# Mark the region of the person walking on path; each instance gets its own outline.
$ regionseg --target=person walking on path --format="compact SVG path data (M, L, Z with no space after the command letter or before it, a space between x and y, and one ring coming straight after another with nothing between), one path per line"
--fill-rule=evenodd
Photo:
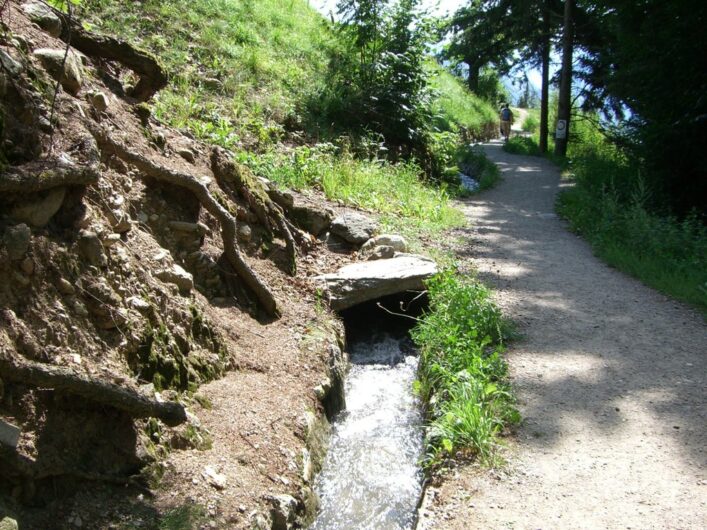
M501 133L507 143L509 139L510 133L513 120L513 114L508 105L509 104L504 104L502 108L500 113L501 129Z

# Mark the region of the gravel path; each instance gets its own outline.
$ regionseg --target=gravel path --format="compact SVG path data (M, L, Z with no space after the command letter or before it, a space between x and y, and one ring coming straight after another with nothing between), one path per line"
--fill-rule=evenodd
M420 527L424 529L684 528L693 529L707 528L707 326L699 313L662 295L597 260L585 242L569 232L553 212L555 194L561 186L557 169L544 159L508 155L497 141L486 146L487 155L502 168L504 180L495 188L464 204L474 226L469 232L468 254L485 282L496 288L496 296L505 313L517 322L523 338L513 343L507 355L524 422L510 444L507 469L492 472L468 465L452 472L439 487L430 490L424 504Z

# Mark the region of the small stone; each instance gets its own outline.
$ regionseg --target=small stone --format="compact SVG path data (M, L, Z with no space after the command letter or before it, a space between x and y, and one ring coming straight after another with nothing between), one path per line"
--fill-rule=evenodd
M6 71L10 73L10 75L14 76L18 76L24 69L22 64L16 60L8 53L4 50L0 49L0 62Z
M32 258L28 257L22 261L21 265L21 269L24 274L28 276L31 276L34 272L35 268L35 264Z
M272 530L286 530L291 527L296 515L297 501L295 498L289 495L278 495L270 497L271 506Z
M138 211L137 217L139 222L144 224L148 222L149 218L149 217L145 212L141 211L139 213Z
M177 286L182 294L186 295L192 290L194 285L193 280L193 276L182 268L181 266L175 264L169 269L165 269L158 271L155 275L157 278L167 283L171 283Z
M224 475L217 472L213 467L209 466L205 466L202 476L210 485L219 490L223 490L226 486L227 482L227 477Z
M17 447L18 442L20 437L21 431L18 427L10 423L0 419L0 444L9 446L13 448Z
M362 246L361 251L364 252L371 250L377 246L390 246L397 252L407 252L408 248L407 242L401 235L387 234L383 234L370 239Z
M102 92L96 92L90 96L90 101L91 103L97 111L102 112L106 111L110 104L108 97Z
M82 527L83 526L83 522L80 516L76 515L73 520L73 525L78 528Z
M135 296L130 296L126 301L129 306L138 311L142 313L149 310L151 306L150 303L139 297Z
M237 231L237 236L240 241L247 242L251 241L252 237L252 230L250 226L246 224L239 224Z
M56 285L57 289L61 294L68 295L74 295L76 291L74 286L68 281L64 278L59 278Z
M120 234L115 233L113 234L109 234L102 239L102 242L105 248L109 248L113 246L120 241Z
M18 524L16 520L11 518L8 516L4 516L0 521L0 530L18 530Z
M3 239L4 244L7 250L8 256L12 260L18 260L24 257L29 248L31 240L31 230L26 224L22 223L8 228L5 233Z
M19 272L15 271L12 276L13 279L16 284L22 287L28 287L31 283L29 279L25 276Z
M215 90L217 91L222 89L223 88L223 84L220 80L216 78L211 77L209 78L204 78L203 82L204 86L205 87L211 90Z
M79 300L74 300L73 304L73 308L76 314L81 317L85 317L89 316L89 314L88 310L85 305L84 303Z
M129 215L123 210L119 208L115 208L117 209L110 210L108 215L108 219L114 232L121 234L126 232L131 229L131 220Z
M383 259L389 259L395 257L395 249L390 246L380 245L373 248L367 258L369 261Z
M332 221L330 230L334 234L353 244L361 245L370 239L378 228L377 222L361 214L354 212L348 212L339 216Z
M86 230L81 230L79 234L78 246L81 253L91 265L101 268L107 266L107 258L104 252L103 246L96 233Z
M192 164L196 163L195 162L195 155L193 151L189 149L180 149L176 152L188 162Z
M82 359L81 355L77 354L71 354L70 357L71 362L80 365L82 364Z

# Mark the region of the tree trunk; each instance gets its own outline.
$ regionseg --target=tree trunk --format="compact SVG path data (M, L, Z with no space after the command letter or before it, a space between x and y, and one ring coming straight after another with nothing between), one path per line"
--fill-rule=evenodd
M547 152L548 148L548 136L549 128L548 124L549 118L549 80L550 58L550 50L551 46L550 37L550 16L549 7L546 5L543 10L543 41L541 50L542 70L541 103L540 115L539 148L541 153Z
M480 67L475 63L467 61L466 63L468 67L468 87L471 92L478 94L479 85L479 81Z
M556 138L555 153L560 156L566 156L568 142L570 121L571 103L572 67L573 45L573 0L565 0L563 39L563 46L562 67L558 109L558 126L557 133L559 137ZM564 130L564 135L560 133L562 127Z

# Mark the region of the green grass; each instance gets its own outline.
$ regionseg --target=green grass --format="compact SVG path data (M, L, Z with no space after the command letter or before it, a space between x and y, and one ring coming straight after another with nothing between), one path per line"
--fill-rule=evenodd
M335 43L328 22L303 0L192 0L188 2L177 0L148 0L141 2L116 2L112 0L84 0L81 5L82 14L91 24L93 30L120 36L154 53L166 67L170 75L170 85L156 96L155 113L163 121L175 127L189 128L201 138L224 146L268 144L280 138L284 124L297 125L301 120L301 107L308 95L322 86L331 48Z
M430 302L429 311L411 333L421 352L419 372L416 390L428 406L428 425L426 431L426 466L434 467L459 454L477 457L482 463L491 464L496 462L499 436L508 424L518 422L520 418L515 408L507 375L507 366L502 356L503 323L500 311L492 301L488 289L475 280L461 278L450 272L444 272L428 282Z
M438 233L446 229L464 225L466 221L462 212L452 206L446 187L427 184L421 180L422 172L418 166L411 162L392 163L377 159L358 159L349 152L327 143L314 146L302 146L285 153L281 151L273 151L260 155L244 152L239 153L239 160L249 166L257 175L266 177L285 187L300 190L308 188L319 188L329 199L342 201L348 205L369 209L382 213L382 221L386 229L423 230L432 233Z
M487 139L494 136L498 129L498 117L497 112L491 104L471 93L464 85L462 81L440 66L431 62L429 66L431 73L431 86L438 94L433 103L433 110L436 116L435 124L440 130L457 132L460 128L466 128L474 139Z
M557 212L570 222L571 229L590 241L596 255L612 266L637 278L646 284L668 295L691 304L707 315L707 227L694 216L681 220L652 212L647 205L656 200L645 186L637 164L611 143L591 123L579 121L574 127L575 138L570 143L567 157L563 159L555 156L552 138L547 156L565 170L566 175L575 185L559 194L557 205ZM540 156L536 138L513 138L503 147L509 153Z

